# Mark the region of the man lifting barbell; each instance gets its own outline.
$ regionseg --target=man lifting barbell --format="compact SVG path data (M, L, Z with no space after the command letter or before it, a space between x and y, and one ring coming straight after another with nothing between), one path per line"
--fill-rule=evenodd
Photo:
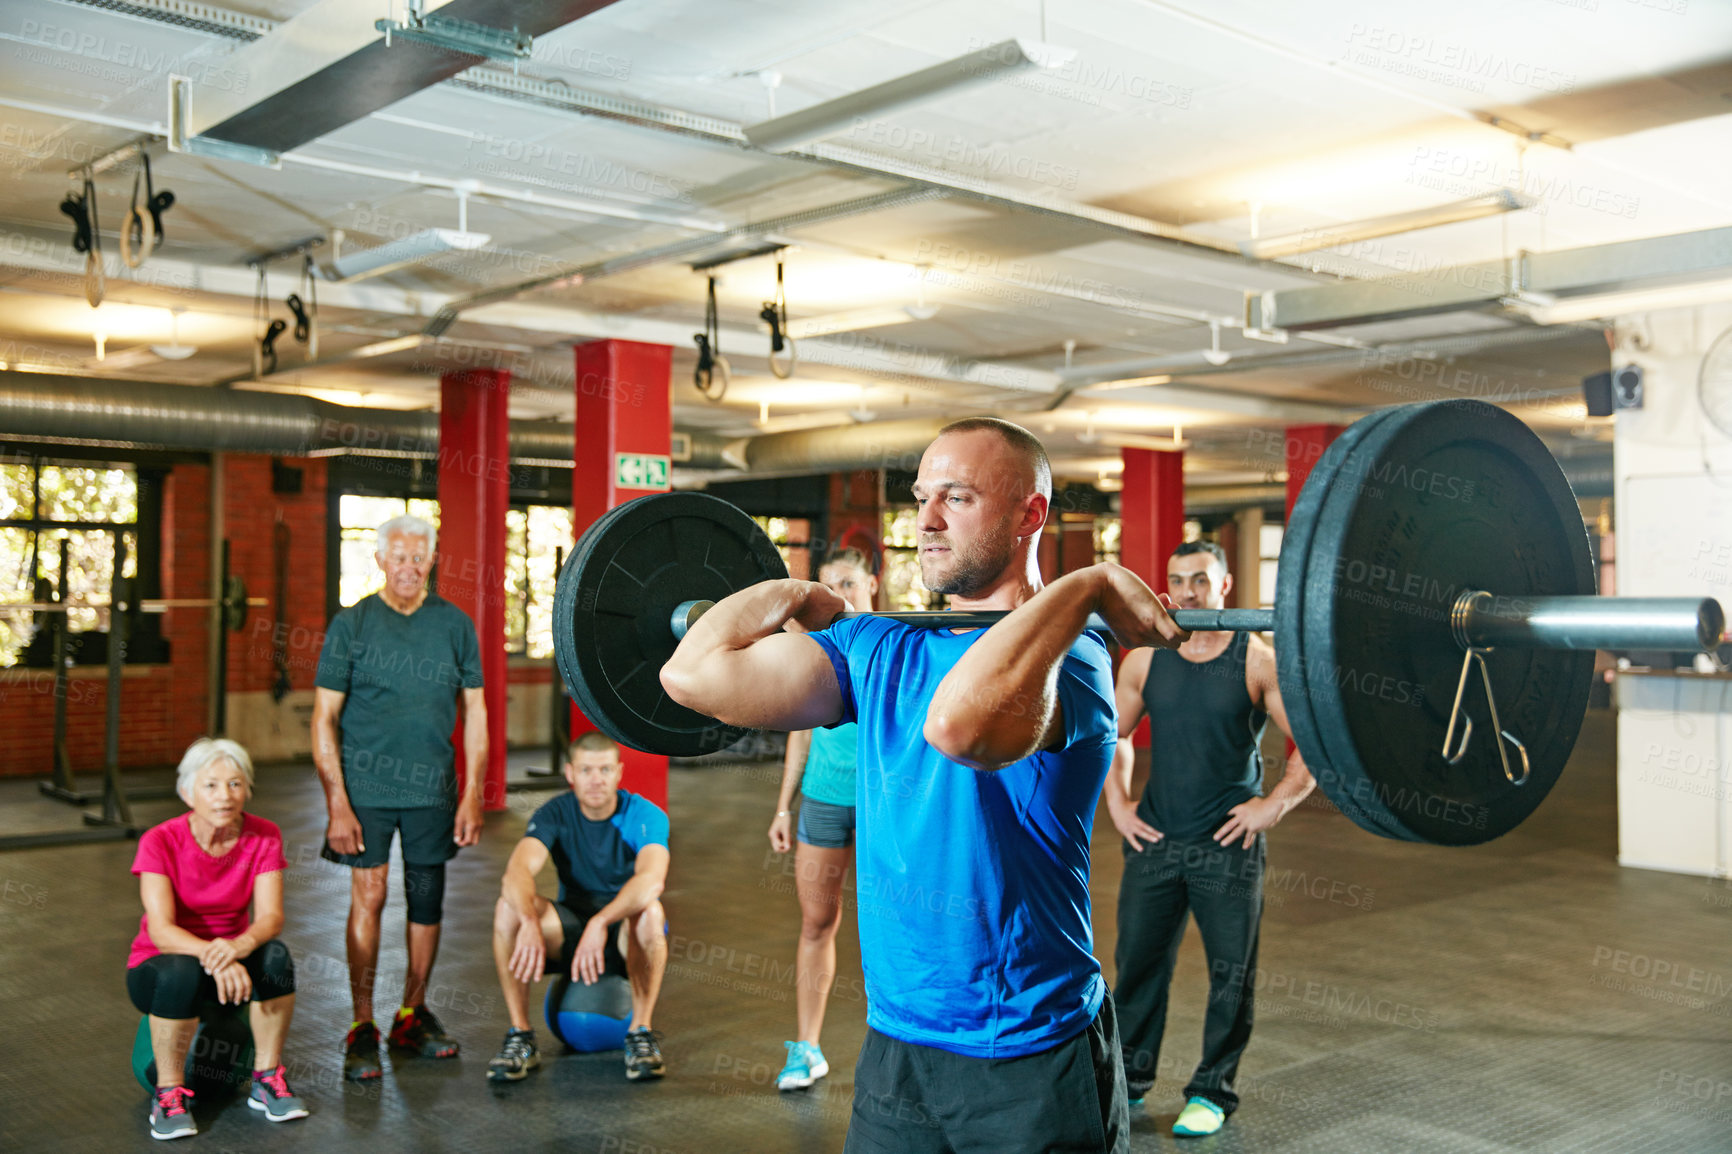
M1093 953L1088 886L1092 818L1117 737L1107 647L1084 627L1098 611L1124 644L1173 646L1186 638L1145 583L1117 565L1097 565L1042 587L1035 553L1051 496L1050 466L1038 440L1019 426L992 417L950 424L924 453L915 487L923 580L964 609L1013 609L992 629L958 632L916 629L873 615L830 623L847 606L839 596L818 583L783 579L754 585L724 599L695 623L660 674L672 700L730 725L796 730L859 722L857 865L861 948L868 993L868 1035L858 1062L848 1152L1125 1150L1129 1139L1125 1084L1112 1003Z
M1295 741L1324 795L1357 825L1384 838L1471 845L1508 833L1538 807L1562 771L1583 722L1595 648L1696 650L1718 645L1726 625L1721 605L1705 598L1601 598L1579 508L1558 464L1521 420L1485 402L1458 400L1382 409L1345 430L1311 471L1283 535L1275 610L1174 609L1168 618L1143 584L1116 566L1090 568L1041 590L1032 557L1048 491L1038 442L1015 426L987 419L951 426L921 462L921 567L931 588L955 592L958 612L841 616L839 599L806 582L791 582L775 547L751 519L721 499L687 491L640 498L612 509L587 530L564 565L555 598L554 641L559 673L586 716L624 745L685 757L730 747L753 727L801 728L858 718L861 724L857 865L871 1032L857 1073L852 1149L1015 1148L1040 1138L1040 1124L1100 1128L1094 1149L1122 1137L1125 1109L1050 1072L1025 1090L1016 1077L1067 1051L1089 1070L1113 1016L1086 1017L1106 1003L1087 928L1087 837L1097 791L1113 729L1102 646L1083 632L1094 600L1106 615L1087 625L1132 644L1172 645L1184 630L1275 630L1277 683ZM976 1055L1018 1058L974 1077ZM829 626L811 645L782 631ZM1085 1097L1099 1110L1059 1112Z

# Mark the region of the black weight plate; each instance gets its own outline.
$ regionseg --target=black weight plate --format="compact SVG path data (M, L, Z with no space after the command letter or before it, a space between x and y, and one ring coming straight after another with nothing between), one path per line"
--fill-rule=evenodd
M1361 439L1389 414L1388 409L1364 417L1342 432L1313 467L1288 518L1283 535L1276 582L1274 643L1281 695L1293 739L1304 758L1307 768L1320 782L1334 780L1334 771L1318 733L1311 702L1310 669L1305 659L1303 593L1313 534L1326 496L1347 457Z
M1318 779L1332 801L1362 826L1385 836L1443 844L1477 844L1509 832L1542 802L1561 772L1580 730L1592 678L1592 652L1512 648L1495 650L1486 657L1503 726L1527 744L1532 766L1530 779L1519 788L1506 779L1477 670L1465 699L1476 728L1466 755L1452 767L1440 753L1463 657L1449 627L1450 608L1463 590L1482 589L1500 596L1593 594L1594 566L1579 507L1560 468L1541 442L1518 418L1484 402L1460 400L1399 407L1369 431L1342 460L1311 536L1301 627L1313 716L1332 777Z
M692 756L728 747L749 732L686 709L667 697L658 675L677 645L669 624L674 607L685 600L718 600L758 582L787 577L786 568L774 545L751 518L726 501L702 493L678 492L636 498L612 509L584 532L558 578L553 614L555 654L560 674L578 707L599 729L631 748L674 756Z

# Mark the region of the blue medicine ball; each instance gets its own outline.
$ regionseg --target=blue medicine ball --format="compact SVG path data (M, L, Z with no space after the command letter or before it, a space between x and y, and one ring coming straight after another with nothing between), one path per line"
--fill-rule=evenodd
M593 985L572 981L564 974L549 983L545 1004L545 1016L551 1032L576 1051L597 1052L621 1049L632 1015L630 983L626 978L605 972Z

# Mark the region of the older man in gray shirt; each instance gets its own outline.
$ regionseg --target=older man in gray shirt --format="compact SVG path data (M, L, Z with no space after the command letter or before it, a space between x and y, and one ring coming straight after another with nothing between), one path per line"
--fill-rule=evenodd
M436 530L422 519L406 515L388 521L378 529L376 560L386 576L385 587L333 618L319 661L312 723L314 759L330 812L324 857L353 867L346 946L355 1019L345 1041L345 1077L358 1081L381 1077L380 1034L373 1020L373 990L392 839L400 830L405 871L408 962L402 1005L388 1031L390 1045L427 1057L455 1058L459 1048L424 1002L438 947L446 863L460 847L477 843L482 825L481 789L487 762L487 727L478 639L473 623L461 609L425 588L435 555ZM464 709L463 745L468 771L460 796L453 743L459 695Z

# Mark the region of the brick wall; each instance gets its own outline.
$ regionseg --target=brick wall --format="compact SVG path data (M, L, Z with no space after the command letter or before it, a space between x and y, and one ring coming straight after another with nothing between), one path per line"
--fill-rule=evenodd
M299 692L281 704L289 710L310 691L325 624L325 464L321 459L284 462L303 470L303 491L296 496L271 493L271 457L230 454L225 460L226 516L232 571L245 577L250 595L274 599L273 526L280 512L291 533L287 625L291 684ZM124 767L172 765L192 740L208 731L208 609L176 608L162 614L162 631L172 650L168 665L127 666L122 685L120 760ZM208 598L211 555L210 519L211 469L203 465L177 465L164 484L162 562L164 598ZM0 745L0 775L41 775L52 770L53 679L51 670L0 670L0 729L9 739ZM103 765L106 736L106 668L77 667L68 686L68 749L76 772L95 772ZM228 634L231 721L236 720L233 697L257 693L267 702L275 674L271 654L273 606L254 608L242 632ZM242 733L231 723L230 735L249 744L260 735L250 721ZM262 740L256 754L268 760L274 743ZM290 719L305 727L305 708Z

